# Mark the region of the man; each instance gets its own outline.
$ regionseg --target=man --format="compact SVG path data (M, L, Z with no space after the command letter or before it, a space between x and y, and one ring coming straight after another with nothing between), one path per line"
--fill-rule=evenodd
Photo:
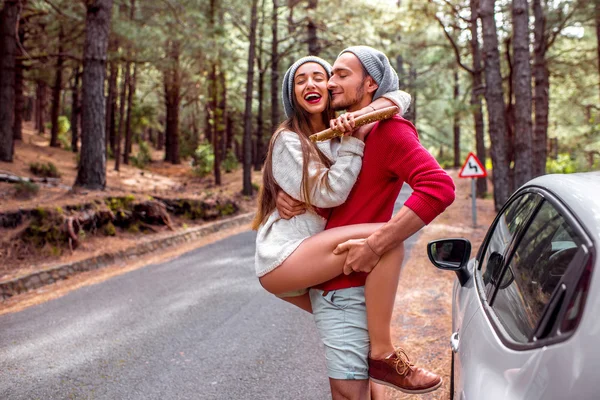
M401 349L381 360L370 357L364 291L366 276L374 267L382 254L398 246L445 210L454 201L454 185L452 180L419 142L416 130L411 123L399 117L376 123L365 140L365 151L360 176L345 204L332 210L326 229L353 224L379 222L388 222L367 239L350 240L336 247L335 253L348 252L344 274L309 291L316 324L326 349L327 365L333 399L366 399L369 395L369 376L374 382L383 381L391 366L403 374L393 385L408 393L424 393L437 389L441 384L441 378L421 368L414 367ZM342 129L353 128L352 112L365 107L384 93L398 88L398 79L385 54L366 46L353 46L341 52L333 66L333 73L328 85L332 98L332 106L337 110L347 110L348 114L338 126ZM279 213L288 218L302 212L302 205L281 191L277 201ZM412 194L398 213L391 220L394 203L405 181L414 189ZM397 287L398 282L389 282ZM391 318L391 310L386 310Z

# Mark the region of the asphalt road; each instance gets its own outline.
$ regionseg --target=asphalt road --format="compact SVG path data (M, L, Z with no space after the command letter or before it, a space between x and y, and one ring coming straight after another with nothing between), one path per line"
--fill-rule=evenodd
M16 313L0 316L0 399L261 399L330 399L323 351L310 315L279 300L262 289L255 276L253 263L255 232L244 232L185 254L170 262L148 266L99 284L82 288L63 297ZM411 191L407 186L398 201L399 207ZM408 249L417 238L411 238Z

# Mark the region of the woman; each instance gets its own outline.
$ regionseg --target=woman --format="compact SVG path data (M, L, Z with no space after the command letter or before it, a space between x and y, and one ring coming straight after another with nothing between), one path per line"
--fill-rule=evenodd
M338 146L332 141L315 145L307 138L311 134L325 129L334 116L329 104L327 84L331 68L324 60L314 57L304 57L291 66L284 78L284 103L291 103L294 112L278 129L271 140L265 164L257 214L253 226L257 231L256 271L261 283L266 290L310 312L310 302L306 289L342 274L346 254L334 255L333 251L337 245L350 239L367 238L383 224L363 224L325 230L327 209L344 203L361 170L365 134L371 129L365 128L345 135ZM380 309L392 310L394 296L380 290L391 280L398 281L404 248L398 247L382 255L377 265L369 275L365 288L368 317ZM391 311L388 318L368 318L372 358L384 357L394 351L390 333ZM308 212L288 220L281 219L274 205L278 188L307 204ZM378 109L393 105L386 97L369 104L368 109Z

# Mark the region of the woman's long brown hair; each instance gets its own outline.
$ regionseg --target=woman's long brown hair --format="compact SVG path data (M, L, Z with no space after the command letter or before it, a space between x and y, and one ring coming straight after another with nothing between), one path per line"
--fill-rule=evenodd
M252 229L256 230L269 216L276 209L276 198L279 187L274 178L272 168L272 153L275 141L278 135L281 131L288 130L297 134L300 139L303 157L301 199L309 209L313 208L309 196L311 183L308 179L308 169L311 159L317 159L328 168L332 165L332 161L327 158L313 142L309 140L308 136L315 133L310 122L310 115L307 111L300 107L294 93L292 96L292 101L295 111L293 115L282 123L277 129L271 138L263 170L263 183L260 189L258 197L258 210L252 224ZM334 118L334 112L330 105L330 100L328 96L326 108L321 114L325 126L329 126L329 121Z

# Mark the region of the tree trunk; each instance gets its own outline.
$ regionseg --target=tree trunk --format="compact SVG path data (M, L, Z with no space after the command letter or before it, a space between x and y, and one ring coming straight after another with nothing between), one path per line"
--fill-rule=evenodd
M19 22L18 39L21 46L17 45L16 49L15 82L15 106L13 128L13 136L14 140L22 140L22 129L23 115L25 111L24 84L24 75L25 67L23 61L23 52L21 48L24 44L25 38L25 25L26 21L21 17Z
M126 62L124 68L124 78L122 84L120 95L119 104L119 118L118 129L116 135L114 156L115 160L114 168L115 172L120 170L120 164L121 148L122 140L124 136L125 128L125 108L126 104L127 90L129 82L129 64L130 63Z
M507 136L507 154L506 158L509 168L508 191L510 195L514 190L514 128L515 120L514 97L514 74L513 61L511 55L512 41L512 37L508 37L505 42L505 52L508 69L508 102L506 105L505 113Z
M243 189L242 193L249 196L253 194L253 190L251 177L252 163L252 101L254 73L254 68L256 45L257 9L257 0L252 0L250 32L247 79L246 84L244 123L244 139L243 144L244 150L243 165Z
M170 60L170 65L166 70L164 74L165 97L167 116L166 116L165 149L165 161L175 164L180 164L179 147L179 106L181 98L180 94L181 88L181 78L179 62L180 52L180 43L177 41L169 41L167 44L167 53Z
M58 54L55 73L55 79L52 94L52 99L51 122L52 123L50 145L52 147L59 147L58 135L59 126L58 121L60 112L62 83L63 67L64 62L63 51L64 32L61 24L58 39Z
M491 154L493 166L494 201L496 212L500 209L509 197L508 184L508 163L506 159L507 149L505 110L502 86L502 77L500 71L500 59L498 45L498 40L494 12L495 0L480 0L480 16L482 24L484 61L485 61L486 100L488 112L488 123L491 142Z
M254 159L254 171L260 171L262 167L263 162L264 142L263 144L264 122L264 77L267 69L263 65L263 45L264 31L265 15L264 11L265 1L261 0L261 15L260 26L258 36L258 55L257 59L258 73L258 108L256 134L256 153Z
M595 9L595 17L596 27L597 41L598 63L598 67L599 77L600 75L600 1L596 0ZM599 90L600 88L600 83L599 85Z
M211 141L213 148L214 159L213 170L215 181L215 185L221 185L221 172L220 168L221 164L220 140L219 135L221 132L218 125L221 123L221 117L218 109L219 87L219 76L220 72L217 68L217 62L216 60L212 67L211 76L211 112L212 116L211 137Z
M257 119L256 138L256 156L254 159L254 170L259 171L261 170L264 158L264 149L265 147L263 141L264 120L263 111L264 85L264 71L259 71L258 88L258 102L259 100L258 109Z
M226 133L227 113L227 89L225 72L221 63L219 63L219 75L218 73L220 94L217 110L218 118L218 123L216 126L217 133L219 154L220 166L226 155L226 141L225 137ZM220 174L220 167L219 169L219 176Z
M533 151L533 177L544 175L546 171L547 147L548 118L549 108L549 76L546 58L547 42L545 30L546 24L546 20L541 0L533 0L533 11L535 20L534 25L534 70L533 68L535 86L534 93L534 110ZM597 2L597 11L600 7L600 2Z
M403 56L401 55L396 56L397 72L399 80L399 86L400 90L404 90L406 88L405 83L404 63Z
M71 122L71 148L74 153L77 153L79 150L78 146L79 138L79 120L81 108L80 104L79 95L79 83L81 75L80 69L79 65L77 65L74 72L74 81L72 89L72 99Z
M475 133L476 149L477 157L485 167L486 162L486 158L484 134L484 126L482 105L481 96L483 85L481 66L481 51L478 38L479 37L478 16L479 0L470 0L471 16L471 22L470 26L471 38L470 43L472 55L472 68L474 72L472 77L471 105L473 114ZM477 197L484 198L487 194L487 178L477 179L476 187Z
M37 133L41 135L45 133L45 120L46 98L47 86L45 81L39 79L36 84L36 106L35 104L36 111L35 115L36 121L36 127Z
M458 168L461 166L460 143L460 112L456 109L454 112L453 130L454 146L454 167ZM458 71L455 70L454 75L454 95L453 99L455 108L458 106L459 102L460 89L459 84L459 76Z
M530 62L529 41L529 12L527 0L513 0L512 10L513 26L514 81L515 95L515 143L514 147L515 159L514 187L518 188L533 177L532 168L533 163L532 154L532 90L531 86L532 78Z
M0 161L13 162L14 147L13 133L15 102L15 72L17 45L16 28L18 19L19 5L19 0L5 0L3 9L0 12Z
M318 0L308 0L307 11L308 11L307 24L307 33L308 51L309 55L318 56L321 50L319 45L317 33L317 25L315 20L314 20L318 4Z
M129 77L128 86L127 109L125 128L125 146L123 156L123 160L124 164L129 164L129 159L132 149L131 113L135 91L137 66L134 62L134 71L133 75ZM135 12L135 0L130 0L130 23L133 23ZM131 61L127 60L127 71L129 72L131 68ZM128 44L128 53L131 53L131 48Z
M411 64L409 68L408 85L409 91L412 97L412 101L411 105L405 114L405 118L409 120L416 126L417 120L417 100L416 81L417 75L416 68Z
M123 156L123 160L124 164L129 164L129 157L132 151L132 137L133 133L131 127L132 108L134 103L134 98L136 86L137 74L137 64L133 63L133 73L130 77L128 84L128 88L127 109L125 127L125 147ZM132 63L127 63L131 66Z
M116 120L117 98L117 83L119 70L116 61L112 60L109 63L108 94L106 100L106 126L105 143L107 155L108 160L108 150L110 150L114 156L116 141ZM116 53L118 49L118 40L111 36L109 44L109 54Z
M110 29L111 15L113 0L96 0L87 2L85 43L84 48L84 61L82 87L82 112L81 121L82 133L81 156L75 185L94 190L103 190L106 184L106 173L105 142L104 138L105 132L105 110L104 87L108 40Z
M271 133L273 133L280 123L279 94L279 69L278 34L278 0L273 0L273 6L271 18L272 20L272 24L271 69Z
M227 112L226 125L226 150L229 151L233 150L234 135L233 130L233 119L232 114L231 112ZM240 159L238 156L238 160ZM237 157L237 152L236 155Z

